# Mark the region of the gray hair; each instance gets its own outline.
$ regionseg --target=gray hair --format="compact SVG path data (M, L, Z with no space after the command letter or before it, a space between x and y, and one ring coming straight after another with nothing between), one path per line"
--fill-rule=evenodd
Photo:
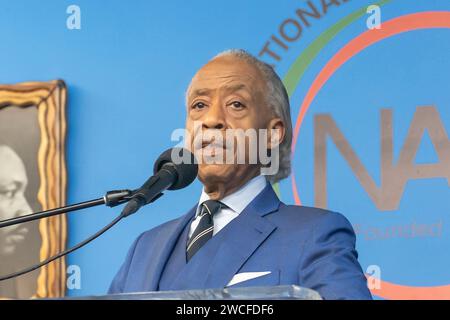
M260 72L264 78L267 89L265 96L267 104L271 108L275 115L281 119L285 127L285 137L279 147L279 169L276 174L266 176L267 180L273 183L275 183L289 176L291 172L291 156L292 134L292 127L289 98L285 87L279 76L277 75L272 66L260 60L246 51L241 49L230 49L220 53L212 58L210 61L217 59L217 58L230 56L240 59L252 66L256 67ZM188 94L190 88L190 84L187 91Z

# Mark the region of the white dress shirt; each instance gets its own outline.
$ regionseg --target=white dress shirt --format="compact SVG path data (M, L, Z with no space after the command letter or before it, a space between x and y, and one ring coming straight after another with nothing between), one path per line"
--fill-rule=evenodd
M238 190L219 201L226 205L227 207L219 210L213 217L214 226L213 235L217 234L225 226L240 214L247 206L265 187L267 183L265 176L260 175L248 181L248 182ZM209 200L209 196L203 189L197 208L196 217L191 224L189 234L189 238L190 238L197 226L200 220L199 214L200 212L200 206L204 201Z

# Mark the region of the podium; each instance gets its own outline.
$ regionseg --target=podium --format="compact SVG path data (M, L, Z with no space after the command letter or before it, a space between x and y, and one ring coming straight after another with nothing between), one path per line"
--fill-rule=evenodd
M321 296L316 291L294 285L284 285L280 286L260 287L246 287L214 289L189 290L181 291L140 292L136 293L116 294L99 296L77 297L72 297L68 299L99 300L322 300Z

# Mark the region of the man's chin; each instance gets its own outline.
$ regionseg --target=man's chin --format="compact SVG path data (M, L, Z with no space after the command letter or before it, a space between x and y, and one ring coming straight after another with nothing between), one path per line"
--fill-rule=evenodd
M13 255L16 250L16 245L2 245L0 249L0 255Z
M204 183L210 183L212 182L226 180L233 171L233 170L232 166L228 165L220 164L202 164L199 168L199 172L198 176L200 180Z

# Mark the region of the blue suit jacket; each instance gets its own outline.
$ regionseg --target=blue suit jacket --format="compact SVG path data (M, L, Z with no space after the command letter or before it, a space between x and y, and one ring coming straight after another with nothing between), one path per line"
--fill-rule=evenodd
M241 214L227 225L201 248L179 273L173 274L173 289L181 290L207 288L221 288L226 286L236 273L248 272L271 271L270 274L236 284L235 286L267 286L287 284L294 284L317 290L324 299L372 299L366 284L366 279L357 260L357 253L355 249L355 234L349 222L340 214L316 208L286 205L280 201L269 184L266 188L249 204ZM177 219L170 221L140 235L133 244L124 263L111 284L109 293L156 291L165 266L172 253L180 235L192 219L196 210L196 206L185 215Z

